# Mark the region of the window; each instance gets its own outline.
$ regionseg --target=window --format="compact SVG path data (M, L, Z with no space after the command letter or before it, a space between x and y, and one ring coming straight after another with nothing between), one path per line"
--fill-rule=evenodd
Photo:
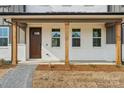
M60 47L60 29L52 29L52 47Z
M72 47L80 47L80 29L72 29Z
M116 36L115 25L111 25L107 27L106 28L106 44L116 44ZM122 44L124 44L124 27L121 29L123 29L122 32Z
M115 30L115 25L111 25L113 26L106 27L106 44L115 44L116 40L115 39L116 35Z
M8 46L8 43L9 39L8 41L9 35L9 27L0 27L0 46Z
M93 29L93 47L100 47L101 45L101 29Z

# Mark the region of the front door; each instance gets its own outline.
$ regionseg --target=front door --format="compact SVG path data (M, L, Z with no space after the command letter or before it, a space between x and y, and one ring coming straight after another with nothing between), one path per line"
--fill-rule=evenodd
M42 51L41 46L41 35L42 37L41 32L41 28L30 28L30 58L41 58L41 49Z

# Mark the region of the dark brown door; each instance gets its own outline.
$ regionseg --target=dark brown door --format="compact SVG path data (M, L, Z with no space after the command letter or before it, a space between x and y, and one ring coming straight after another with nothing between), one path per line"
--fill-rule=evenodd
M41 58L41 35L42 37L41 32L41 28L30 28L30 58Z

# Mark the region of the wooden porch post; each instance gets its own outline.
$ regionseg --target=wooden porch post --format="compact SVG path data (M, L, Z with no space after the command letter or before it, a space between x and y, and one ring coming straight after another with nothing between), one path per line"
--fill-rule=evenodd
M69 23L67 23L69 22L65 23L65 65L69 65Z
M116 64L119 65L121 64L121 55L122 57L121 48L121 22L120 24L119 22L115 24L116 38Z
M12 27L12 64L15 65L17 64L17 23L15 22L13 22Z

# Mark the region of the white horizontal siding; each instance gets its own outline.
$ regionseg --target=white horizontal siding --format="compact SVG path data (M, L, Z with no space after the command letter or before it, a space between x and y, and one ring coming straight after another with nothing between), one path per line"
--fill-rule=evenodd
M0 59L11 60L11 45L10 45L6 47L0 47ZM18 44L18 60L25 61L26 59L26 55L25 50L26 52L25 48L25 44Z
M72 60L80 60L78 61L86 60L90 60L90 61L94 60L98 60L111 61L109 62L115 61L115 44L106 44L106 30L104 24L105 23L72 23L70 24L69 33L70 38L69 41L70 44L69 49L69 59ZM56 60L56 61L60 60L64 60L65 58L65 30L64 23L44 23L40 24L33 23L29 23L27 29L26 33L27 41L26 45L24 44L18 44L18 59L24 61L27 59L29 59L29 27L41 27L42 29L42 49L41 54L42 52L42 56L41 60L47 61L51 61L51 62ZM94 28L101 28L102 30L102 46L98 48L94 48L92 45L92 29ZM61 32L61 46L57 48L53 47L51 47L51 29L53 28L60 28ZM71 33L72 28L80 28L81 30L81 47L77 48L73 48L72 46L72 42ZM10 45L7 47L0 47L0 59L3 58L7 60L11 60L11 47ZM124 50L123 52L123 61L124 59ZM124 44L123 46L123 51L124 49ZM24 35L23 33L22 35Z
M109 62L115 61L115 44L106 44L106 31L104 23L70 23L69 40L69 59L72 60L100 60L111 61ZM42 29L42 57L41 59L46 61L59 60L64 60L65 58L65 28L63 23L46 23L38 24L34 23L29 23L27 30L28 30L27 37L27 42L29 41L29 27L41 27ZM53 28L60 28L61 32L61 46L57 48L53 47L51 47L51 29ZM101 28L102 30L102 46L97 48L92 46L92 32L93 28ZM72 28L80 28L81 30L81 47L76 48L72 47L72 43L71 32ZM29 59L29 43L27 43L27 55L27 59ZM124 60L124 56L123 54L123 58ZM124 49L124 46L123 47Z

